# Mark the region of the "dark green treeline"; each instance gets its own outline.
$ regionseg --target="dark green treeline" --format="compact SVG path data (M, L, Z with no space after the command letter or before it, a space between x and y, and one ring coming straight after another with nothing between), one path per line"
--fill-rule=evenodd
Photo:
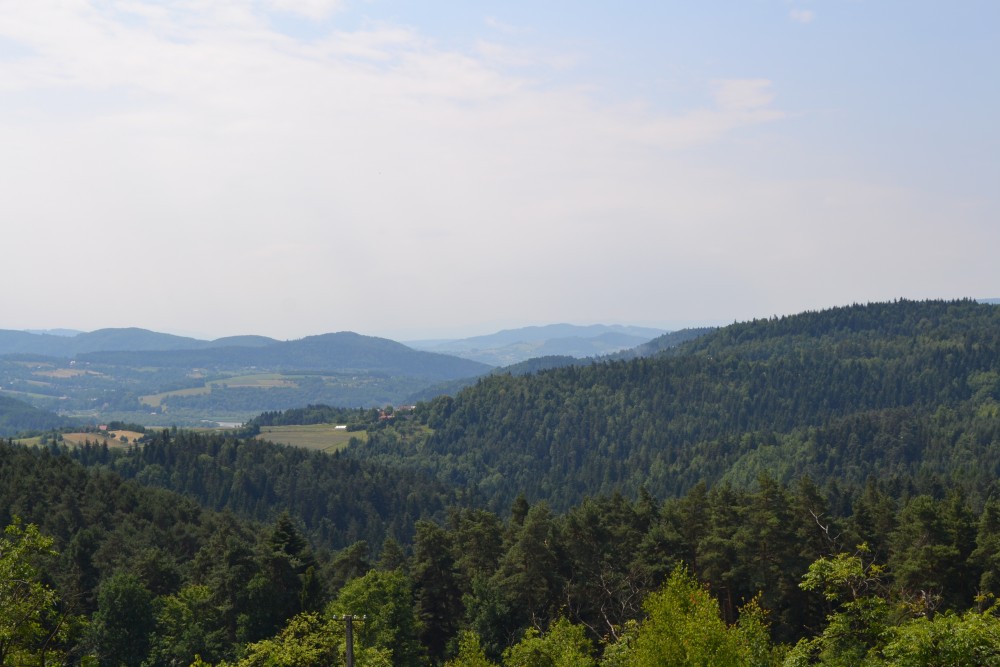
M516 499L507 517L471 507L451 507L442 521L416 520L412 539L403 543L389 537L377 546L362 540L334 553L310 546L302 520L284 512L263 526L204 509L187 497L127 481L103 466L86 469L63 453L6 446L0 448L1 505L7 524L16 516L54 538L56 555L42 560L43 579L60 593L59 610L77 620L59 646L68 656L101 655L109 665L123 655L136 655L136 664L185 664L197 654L207 661L236 660L248 644L272 636L298 614L351 603L371 607L345 610L382 615L389 598L369 599L374 573L396 578L382 581L405 606L385 632L405 626L413 664L443 661L455 653L462 632L475 632L487 654L497 658L531 628L546 629L561 618L583 628L595 648L623 633L629 621L645 618L643 603L681 565L710 587L727 622L736 621L739 609L759 594L759 604L768 612L773 640L788 643L820 633L835 605L819 593L799 587L812 562L866 545L867 558L887 565L882 581L896 603L921 601L936 613L973 608L976 594L997 593L1000 581L1000 504L990 500L977 512L960 491L935 478L875 482L832 497L805 478L789 487L763 476L750 488L698 484L680 498L660 502L644 492L632 501L620 495L589 498L562 514L545 504ZM124 632L142 621L141 638Z

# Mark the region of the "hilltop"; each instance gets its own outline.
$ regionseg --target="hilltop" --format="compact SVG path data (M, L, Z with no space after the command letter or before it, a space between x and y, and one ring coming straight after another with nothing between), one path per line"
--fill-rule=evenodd
M60 358L71 358L80 354L107 351L151 351L192 350L230 346L255 347L279 342L263 336L237 336L208 341L152 331L140 328L125 328L108 328L87 332L76 332L62 329L49 332L34 332L10 330L0 330L0 356L14 354L36 355Z

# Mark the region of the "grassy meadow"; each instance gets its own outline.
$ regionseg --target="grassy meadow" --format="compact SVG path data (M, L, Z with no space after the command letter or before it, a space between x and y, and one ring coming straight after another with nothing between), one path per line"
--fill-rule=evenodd
M363 442L367 440L367 434L363 431L350 432L344 429L338 429L332 424L315 424L311 425L295 425L262 427L257 439L309 449L331 452L337 451L346 447L353 437Z

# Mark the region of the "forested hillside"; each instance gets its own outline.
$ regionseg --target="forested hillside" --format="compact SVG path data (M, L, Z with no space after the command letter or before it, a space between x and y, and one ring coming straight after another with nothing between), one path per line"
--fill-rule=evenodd
M64 419L49 411L39 409L25 402L5 396L0 395L0 437L8 437L21 432L55 428L70 424L70 420Z
M608 360L621 360L652 356L661 353L713 331L714 327L702 327L700 328L689 328L667 333L657 337L647 342L630 349L604 356Z
M565 509L590 494L622 490L634 496L642 486L659 497L680 495L700 481L752 479L758 470L768 470L784 481L807 472L819 479L861 484L870 474L936 472L952 478L976 494L1000 471L1000 443L996 440L1000 390L1000 308L971 302L901 302L842 308L734 325L712 332L654 358L559 368L529 376L491 375L453 398L442 397L422 405L416 414L433 432L413 439L380 433L350 455L431 471L444 479L475 487L502 509L520 493Z
M0 541L0 606L31 600L31 626L0 625L0 664L36 664L92 658L111 665L327 665L344 663L344 614L355 615L358 665L561 665L1000 665L1000 346L1000 309L967 301L917 303L900 301L749 322L713 331L653 358L556 367L533 374L488 376L452 398L440 397L397 412L313 406L259 415L240 435L208 435L176 430L155 431L128 449L0 446L0 521L9 527ZM246 440L261 426L334 421L367 433L336 456ZM12 582L35 582L28 598Z
M110 450L105 446L80 447L67 450L68 456L86 465L112 470L127 479L185 494L211 510L230 511L246 518L262 521L272 520L279 511L288 511L298 518L314 543L329 548L343 548L362 539L378 547L387 536L406 543L412 537L413 525L419 519L444 518L446 506L459 501L453 489L427 475L349 459L341 456L220 435L201 435L188 431L160 431L146 437L143 446Z
M274 515L264 526L201 508L192 498L122 480L113 468L138 469L206 483L216 493L240 489L239 474L224 480L209 475L212 444L193 436L184 444L164 438L144 446L147 453L110 454L102 448L82 453L91 470L72 461L68 451L0 446L0 522L9 526L0 540L0 573L16 571L20 581L35 581L31 628L0 624L0 638L6 638L4 664L77 662L86 655L110 665L172 665L203 664L315 666L344 663L343 614L365 615L356 630L358 664L412 666L427 665L549 664L630 665L687 664L763 665L864 664L993 664L976 661L1000 655L1000 620L987 601L1000 591L1000 508L993 499L979 513L942 478L872 482L856 492L824 493L806 478L789 487L762 476L750 490L700 484L679 498L660 501L647 494L589 498L563 514L519 497L504 515L456 504L439 521L411 520L412 537L376 545L360 540L333 554L309 546L285 495L260 497ZM266 455L257 469L287 485L282 456ZM357 505L372 504L384 486L363 484L350 490ZM350 503L327 510L332 521L351 515ZM0 596L0 606L8 613L15 598ZM215 442L249 451L257 445ZM16 591L0 576L0 592Z

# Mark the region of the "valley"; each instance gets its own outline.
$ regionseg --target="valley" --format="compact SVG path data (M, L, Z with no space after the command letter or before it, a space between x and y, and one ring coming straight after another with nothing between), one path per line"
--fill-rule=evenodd
M263 409L234 429L205 429L111 421L81 431L55 414L5 396L0 406L10 419L51 421L35 435L0 445L0 504L9 545L53 544L59 559L38 558L34 576L52 583L55 645L66 661L83 654L124 661L111 629L146 624L135 648L149 664L316 664L341 661L344 643L332 624L345 613L364 613L374 620L356 638L367 664L520 665L523 655L573 656L579 665L658 664L671 645L690 647L677 663L764 665L849 664L895 665L899 655L1000 655L1000 612L982 602L1000 594L1000 307L968 301L899 300L751 321L682 336L667 334L628 353L592 361L540 360L514 372L489 372L451 392L404 405L337 406L308 403ZM187 378L173 387L131 380L133 400L167 418L185 402L234 391L266 396L339 377L367 378L361 363L347 372L200 365L195 374L170 351L116 353L70 360L3 358L34 398L60 382L109 383L113 367L123 377ZM135 608L109 603L114 590L134 597ZM73 614L80 624L56 630L57 614ZM441 374L424 366L423 382L441 383ZM837 629L845 623L859 630L846 639Z
M441 342L417 350L392 341L347 333L313 336L297 341L282 342L258 336L231 337L214 341L203 341L137 329L84 332L73 336L0 331L0 393L74 419L91 422L119 420L151 426L162 425L198 426L207 422L241 423L264 411L286 409L311 403L365 407L410 403L445 383L461 389L495 368L490 365L430 350L449 348ZM533 327L449 344L458 352L495 344L519 346L525 350L549 350L599 353L620 349L625 342L644 343L659 331L639 328L562 326L549 328ZM616 331L629 338L616 339L609 348L600 343L602 337ZM524 363L524 355L511 353L503 358Z

